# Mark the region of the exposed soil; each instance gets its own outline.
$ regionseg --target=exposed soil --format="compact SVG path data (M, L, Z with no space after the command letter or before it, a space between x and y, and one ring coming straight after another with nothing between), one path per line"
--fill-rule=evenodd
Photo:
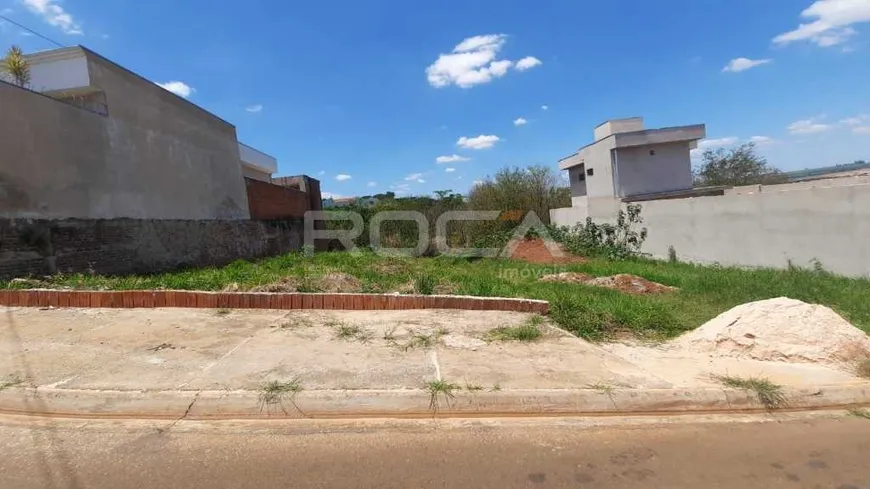
M653 294L670 292L678 290L677 288L657 283L635 275L627 274L619 274L611 276L599 277L593 277L589 274L570 272L558 273L560 274L546 275L540 278L540 281L551 282L576 283L613 289L626 293L633 294Z
M552 242L552 246L556 246L563 256L554 256L547 247L547 245L543 239L539 238L520 240L510 258L537 264L552 264L579 263L586 262L585 258L573 255L558 243Z

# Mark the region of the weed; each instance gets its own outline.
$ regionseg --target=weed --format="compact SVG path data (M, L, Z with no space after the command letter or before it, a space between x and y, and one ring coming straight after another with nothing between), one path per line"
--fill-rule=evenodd
M870 410L858 408L853 408L848 411L850 415L870 420Z
M445 403L449 406L451 401L455 398L453 391L460 388L458 385L450 383L444 380L434 380L424 384L430 395L430 410L437 412L439 405L439 399L443 398Z
M16 376L11 376L4 380L0 381L0 391L10 387L12 387L20 384L24 382L20 377Z
M313 322L309 318L305 317L296 317L289 316L285 317L286 321L282 322L279 326L280 329L288 329L307 328L313 326Z
M859 362L856 368L856 374L861 377L866 378L870 378L870 357L864 359Z
M448 328L444 327L440 327L436 329L435 334L436 337L440 337L445 336L450 334L450 330Z
M673 264L678 262L678 259L676 249L671 245L668 249L668 262ZM791 264L790 260L788 264Z
M382 337L383 340L390 344L395 344L396 340L395 335L396 327L391 327L385 331Z
M363 343L369 343L373 337L373 333L369 330L356 325L339 324L335 330L335 335L337 339L348 341L357 341Z
M472 392L484 390L482 386L476 384L472 384L467 381L465 383L465 389Z
M504 326L495 328L489 331L486 336L490 341L509 341L532 342L538 340L541 336L541 332L538 326L528 322L518 326L510 327Z
M713 378L727 387L755 392L759 401L766 409L771 410L783 407L787 405L787 400L782 387L765 378L748 378L724 375L722 376L715 376Z
M501 388L500 384L497 383L492 386L491 391L494 392L501 391Z
M221 316L229 315L232 311L232 309L228 308L218 308L215 312L216 315Z
M303 390L298 377L286 382L272 381L264 385L259 395L259 401L261 406L269 406L282 405L285 399L292 402L297 394Z
M157 352L158 352L165 349L170 349L174 350L175 346L169 343L162 343L154 347L148 349L148 351Z
M421 274L416 277L414 281L414 289L417 294L428 295L432 295L438 282L437 278L431 275L427 274Z
M587 388L595 390L601 393L606 395L611 396L615 390L615 386L599 381L598 382L587 384Z

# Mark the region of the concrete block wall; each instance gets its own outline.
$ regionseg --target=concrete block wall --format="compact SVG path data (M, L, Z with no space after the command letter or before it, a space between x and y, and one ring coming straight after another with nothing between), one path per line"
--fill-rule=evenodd
M223 265L235 260L271 256L302 249L304 231L301 219L290 219L278 222L269 222L249 220L136 220L132 219L86 220L73 219L52 221L0 219L0 280L31 275L39 276L49 273L46 256L54 261L59 272L70 273L128 274L161 272L185 267ZM43 240L35 240L32 236L45 236Z

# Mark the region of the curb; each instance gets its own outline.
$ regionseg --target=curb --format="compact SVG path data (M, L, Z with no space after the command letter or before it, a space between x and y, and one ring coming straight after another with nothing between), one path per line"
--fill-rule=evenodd
M541 300L514 298L497 298L445 295L411 295L344 293L279 293L186 291L172 290L90 291L39 289L24 289L20 290L0 290L0 306L21 307L37 307L132 308L181 307L188 308L275 309L360 310L458 309L526 312L546 315L549 311L549 302Z
M510 390L491 392L457 391L449 402L441 395L432 409L430 393L423 390L401 390L303 391L292 398L288 397L279 402L264 403L258 391L124 391L41 388L8 388L0 392L0 413L42 416L103 418L183 419L375 418L380 417L407 418L422 417L577 416L638 415L762 412L767 411L754 394L745 391L719 388L615 390L609 393L586 389ZM792 411L844 408L870 404L870 382L869 383L785 389L788 406L777 410Z

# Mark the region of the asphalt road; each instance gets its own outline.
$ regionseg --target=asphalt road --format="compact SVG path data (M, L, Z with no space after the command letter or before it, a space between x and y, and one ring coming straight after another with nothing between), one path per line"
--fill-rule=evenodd
M407 488L413 487L504 488L520 487L647 488L870 488L870 420L853 417L833 418L829 415L806 417L780 415L776 418L690 418L647 420L554 419L550 420L499 420L206 422L45 420L0 416L0 488L81 488L88 487L283 488L338 487Z

